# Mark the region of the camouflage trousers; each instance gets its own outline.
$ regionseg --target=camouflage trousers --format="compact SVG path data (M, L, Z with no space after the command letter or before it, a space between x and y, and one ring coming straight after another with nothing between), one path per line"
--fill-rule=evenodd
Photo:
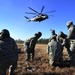
M75 54L72 54L71 57L72 63L71 64L75 66Z
M34 50L30 50L26 51L26 60L29 61L30 61L30 59L34 60L34 56L35 54Z
M1 64L0 67L0 75L6 75L7 68L8 70L12 64L11 71L10 75L12 75L17 66L16 63L17 65L16 60L12 60L14 61L6 62L5 64Z
M8 70L11 65L12 65L11 72L15 71L14 70L14 68L13 68L16 61L17 61L18 57L19 56L13 53L7 52L9 53L4 53L0 54L0 56L3 56L1 57L0 58L0 75L6 75L7 68Z

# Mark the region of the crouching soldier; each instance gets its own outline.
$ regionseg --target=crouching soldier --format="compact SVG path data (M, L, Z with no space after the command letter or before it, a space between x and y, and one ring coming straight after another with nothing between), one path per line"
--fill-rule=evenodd
M56 36L54 35L51 39L51 40L48 44L47 50L49 55L49 64L52 66L56 66L56 62L60 62L61 64L62 60L62 56L61 45L56 39Z
M64 34L61 30L58 35L58 40L61 44L62 46L62 52L64 50L64 46L65 47L68 53L69 60L71 58L70 55L71 55L70 48L70 40L68 39L66 34Z
M26 60L29 61L30 61L30 56L33 58L31 58L33 62L35 54L35 47L38 40L41 36L43 34L40 32L37 33L35 33L33 37L32 37L28 40L25 42L25 46L26 56Z

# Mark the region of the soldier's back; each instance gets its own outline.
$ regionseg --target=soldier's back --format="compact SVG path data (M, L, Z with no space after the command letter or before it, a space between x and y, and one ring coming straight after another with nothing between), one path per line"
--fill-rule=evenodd
M13 41L14 41L12 38L8 39L6 41L5 40L0 40L0 65L2 67L5 66L5 68L8 68L8 66L10 66L12 63L17 60L17 55L16 52L12 48L13 47ZM8 41L8 42L7 42Z

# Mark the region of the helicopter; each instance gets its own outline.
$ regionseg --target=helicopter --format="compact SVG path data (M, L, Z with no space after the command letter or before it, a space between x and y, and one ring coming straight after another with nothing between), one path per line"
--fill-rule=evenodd
M46 14L42 13L44 9L44 6L42 6L41 12L39 12L30 7L28 7L29 9L35 12L36 13L24 12L27 14L34 14L36 16L34 16L31 18L30 18L26 16L24 16L27 20L28 22L32 21L35 22L40 22L49 18L49 15ZM53 11L47 12L45 13L51 13L56 11L54 9ZM50 15L50 16L54 16L52 15Z

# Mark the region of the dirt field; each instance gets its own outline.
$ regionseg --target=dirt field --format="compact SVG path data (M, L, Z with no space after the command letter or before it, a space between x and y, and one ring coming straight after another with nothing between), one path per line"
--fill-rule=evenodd
M40 45L42 44L38 45L37 43L35 50L35 60L32 62L33 61L29 62L30 66L34 69L33 71L29 70L30 71L26 70L27 62L25 60L26 56L25 53L23 53L19 54L18 65L18 67L15 71L16 75L75 75L75 67L74 66L68 67L63 67L63 68L56 66L58 67L53 67L49 65L48 60L48 56L46 52L47 45L42 45L44 44ZM21 44L17 46L23 50L24 50L24 49L23 45L22 46ZM65 49L64 52L63 50L64 54L66 53Z

